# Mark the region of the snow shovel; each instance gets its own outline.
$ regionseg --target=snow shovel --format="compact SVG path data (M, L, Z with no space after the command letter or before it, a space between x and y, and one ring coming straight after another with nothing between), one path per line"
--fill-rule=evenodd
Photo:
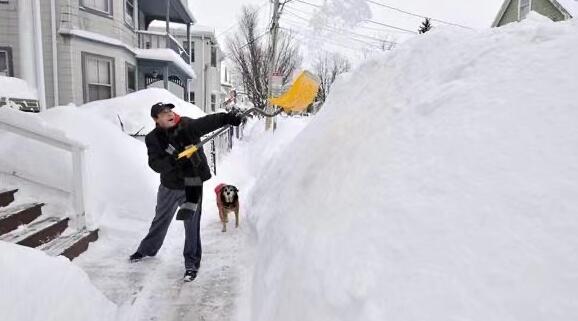
M233 125L228 125L216 131L212 134L199 142L198 144L192 145L188 147L178 155L178 159L185 157L189 158L196 152L205 144L213 139L222 133L230 129ZM266 117L273 117L281 113L284 109L280 109L275 112L271 114L267 113L262 110L258 108L252 108L240 114L244 117L248 115L252 113L252 112L256 112Z
M273 117L284 111L288 113L291 112L299 112L304 110L314 101L319 89L320 81L315 75L307 71L303 71L295 80L289 90L279 97L269 99L270 104L280 108L272 114L267 113L260 109L256 108L252 108L242 113L242 116L246 116L254 112L258 113L266 117ZM185 157L190 158L199 148L233 126L229 125L222 128L196 144L188 147L182 152L178 156L179 159Z

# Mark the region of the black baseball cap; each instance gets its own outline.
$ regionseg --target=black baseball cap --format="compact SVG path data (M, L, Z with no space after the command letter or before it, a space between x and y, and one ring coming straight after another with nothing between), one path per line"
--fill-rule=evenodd
M162 103L163 102L159 102L151 106L151 117L153 118L157 118L158 114L167 109L172 109L176 106L175 105L170 103L166 104Z

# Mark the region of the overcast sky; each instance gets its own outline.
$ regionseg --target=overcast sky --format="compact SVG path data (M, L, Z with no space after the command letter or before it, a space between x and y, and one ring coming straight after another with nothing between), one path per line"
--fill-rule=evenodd
M481 1L469 0L373 0L373 1L395 7L405 11L474 28L485 28L490 26L501 5L503 0L485 0ZM213 26L221 44L227 36L232 35L236 28L235 24L243 5L252 5L263 8L259 11L264 27L270 16L270 7L269 0L188 0L190 9L200 25ZM309 39L309 44L304 47L311 47L312 34L317 36L320 32L312 32L306 19L311 19L317 9L313 6L296 1L292 1L288 6L281 20L282 27L293 29L302 40ZM409 30L417 30L422 19L405 14L373 4L368 3L372 15L371 20ZM360 27L347 29L356 33L374 37L390 36L392 40L399 42L408 38L411 34L394 30L376 24L366 23ZM334 47L329 50L352 51L369 46L361 41L371 42L370 39L358 37L358 40L350 39L355 36L339 37L334 30L329 36L336 37L327 44ZM312 4L321 5L325 0L302 0ZM443 24L434 22L434 26ZM323 35L325 39L329 35Z

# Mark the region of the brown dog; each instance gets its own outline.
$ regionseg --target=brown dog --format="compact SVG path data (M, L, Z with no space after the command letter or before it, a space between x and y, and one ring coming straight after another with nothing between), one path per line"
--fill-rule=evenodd
M217 206L219 213L220 220L223 225L222 232L226 232L226 225L228 222L228 212L235 212L235 227L237 228L239 225L239 205L238 194L239 190L235 186L231 185L223 184L219 184L215 189Z

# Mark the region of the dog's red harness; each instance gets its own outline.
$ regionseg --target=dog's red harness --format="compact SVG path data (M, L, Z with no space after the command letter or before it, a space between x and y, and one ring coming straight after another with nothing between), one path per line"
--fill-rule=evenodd
M226 186L226 184L222 183L218 185L217 185L214 190L217 195L219 195L222 189L222 188Z

